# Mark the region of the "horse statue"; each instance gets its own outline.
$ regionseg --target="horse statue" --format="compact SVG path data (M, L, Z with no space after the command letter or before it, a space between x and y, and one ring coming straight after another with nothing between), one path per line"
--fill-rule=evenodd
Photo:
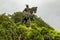
M37 7L33 7L31 8L30 8L29 12L25 12L27 13L23 16L22 22L25 23L29 20L32 21L33 19L33 13L36 13L37 11Z

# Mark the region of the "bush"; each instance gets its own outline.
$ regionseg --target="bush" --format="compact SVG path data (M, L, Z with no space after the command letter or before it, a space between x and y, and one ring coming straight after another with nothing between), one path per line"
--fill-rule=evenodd
M45 23L42 19L40 19L37 16L34 16L34 21L32 21L30 22L30 27L28 28L28 27L27 28L25 24L23 24L21 22L22 21L22 15L23 15L22 12L16 12L15 14L12 14L11 18L9 18L10 17L4 14L0 15L0 40L18 40L18 37L20 37L21 40L44 40L45 37L43 37L47 35L47 39L48 39L48 37L50 37L50 40L60 40L60 32L55 31L53 28L51 28L49 25ZM15 18L19 18L19 20L17 20L17 23L14 22L15 20L14 20ZM19 24L17 25L17 24ZM28 24L27 25L28 25Z

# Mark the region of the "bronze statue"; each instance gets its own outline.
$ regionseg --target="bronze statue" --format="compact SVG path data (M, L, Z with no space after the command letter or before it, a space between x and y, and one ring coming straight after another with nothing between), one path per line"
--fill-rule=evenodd
M37 9L37 7L28 8L30 7L27 5L26 6L26 7L23 11L23 18L22 22L25 23L28 21L26 20L31 20L29 21L33 20L33 13L36 13Z

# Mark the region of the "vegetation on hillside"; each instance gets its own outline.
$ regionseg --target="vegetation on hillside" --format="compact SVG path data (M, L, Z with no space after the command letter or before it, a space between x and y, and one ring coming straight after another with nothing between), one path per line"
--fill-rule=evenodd
M55 28L53 28L49 25L46 23L40 18L35 15L34 16L34 20L30 22L30 27L29 28L25 26L29 24L29 22L26 24L22 24L23 13L21 12L17 12L11 15L7 15L3 14L0 15L0 40L18 40L18 37L20 37L20 40L47 40L45 39L50 40L60 40L60 32L58 32L55 30L53 29Z

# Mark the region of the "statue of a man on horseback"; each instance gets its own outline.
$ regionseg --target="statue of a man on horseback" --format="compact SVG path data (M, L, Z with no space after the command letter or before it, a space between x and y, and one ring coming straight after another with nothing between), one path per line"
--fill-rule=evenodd
M22 22L25 23L29 20L31 20L29 21L33 20L33 13L36 13L37 9L37 7L35 7L29 8L29 5L26 5L26 7L23 11L23 18Z

